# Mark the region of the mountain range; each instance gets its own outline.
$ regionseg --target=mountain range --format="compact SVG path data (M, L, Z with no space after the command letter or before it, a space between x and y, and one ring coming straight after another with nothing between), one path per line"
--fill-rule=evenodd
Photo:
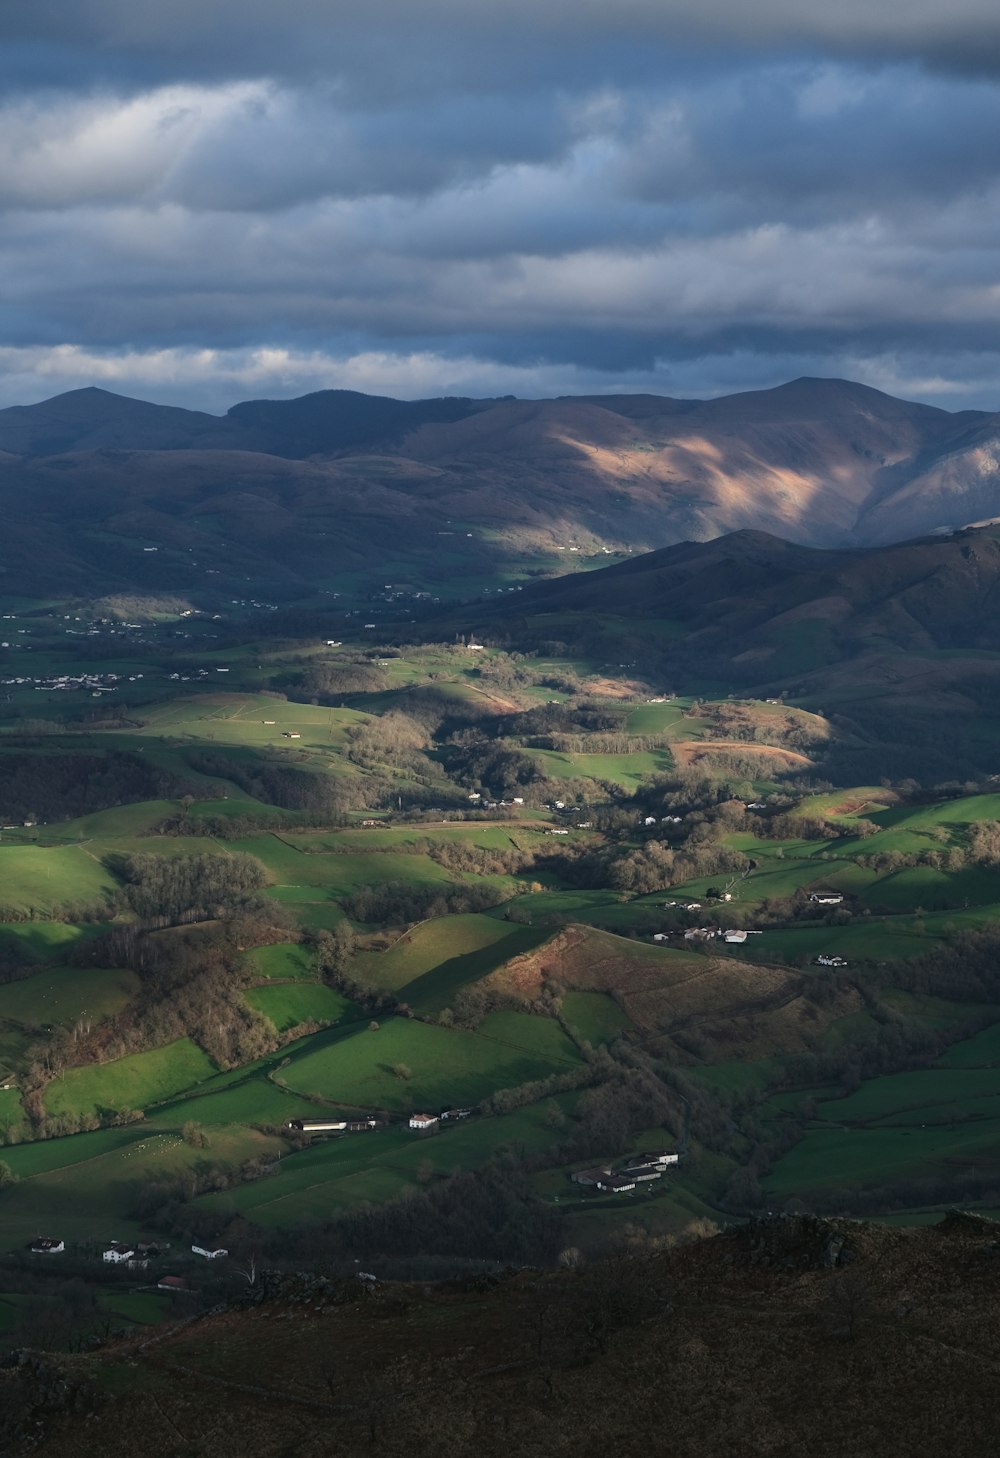
M980 411L948 412L842 380L800 379L777 388L704 401L653 396L400 400L327 390L289 401L243 401L222 417L130 399L97 389L77 390L35 405L0 409L0 500L7 528L0 552L0 581L9 592L136 588L189 591L247 583L287 598L332 585L345 574L358 584L393 579L465 593L515 572L553 573L583 562L751 529L820 548L880 545L1000 517L1000 416Z

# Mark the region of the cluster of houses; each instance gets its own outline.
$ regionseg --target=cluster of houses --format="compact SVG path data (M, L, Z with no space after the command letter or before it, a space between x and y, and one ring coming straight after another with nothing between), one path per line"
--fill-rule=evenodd
M603 1193L628 1193L641 1184L647 1184L663 1177L669 1168L679 1163L679 1154L675 1152L646 1152L635 1155L624 1167L616 1169L609 1165L585 1169L573 1173L570 1177L575 1184L596 1189Z
M347 1134L369 1132L385 1128L388 1121L370 1115L350 1118L336 1116L316 1119L299 1118L289 1121L288 1127L300 1133L314 1136ZM470 1107L448 1109L438 1114L416 1112L408 1116L408 1128L418 1132L427 1132L442 1123L458 1121L470 1117L475 1111Z
M426 1113L415 1113L410 1116L408 1122L409 1128L417 1131L424 1132L431 1130L441 1123L445 1122L462 1120L471 1116L473 1108L455 1108L444 1111L439 1115L433 1115Z
M24 688L30 687L39 692L68 692L86 690L96 697L117 691L119 682L124 682L123 676L113 673L86 673L57 675L40 678L25 675L1 679L2 686ZM128 676L129 683L143 678L143 673ZM0 647L7 648L11 646L8 642L1 642Z
M847 960L837 954L819 954L814 960L814 964L824 966L842 968L848 965Z
M761 935L759 931L740 929L722 929L715 927L695 927L683 931L683 940L695 942L705 942L721 938L726 944L744 944L750 936ZM678 933L657 933L653 935L653 942L663 945ZM694 903L684 909L692 910L698 909L698 905Z
M128 1272L142 1273L148 1271L152 1262L166 1255L170 1248L169 1244L115 1241L103 1248L101 1257L104 1264L122 1268ZM51 1256L62 1254L66 1251L65 1241L61 1237L39 1236L29 1246L32 1255ZM191 1254L210 1262L228 1257L228 1250L218 1246L205 1245L191 1245ZM189 1285L185 1277L167 1274L157 1278L157 1288L170 1292L185 1291Z

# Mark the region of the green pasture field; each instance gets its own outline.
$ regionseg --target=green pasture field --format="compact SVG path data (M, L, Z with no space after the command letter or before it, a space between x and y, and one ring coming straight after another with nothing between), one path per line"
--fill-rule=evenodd
M143 1229L130 1214L138 1190L151 1180L193 1169L207 1157L233 1169L254 1155L283 1149L281 1141L253 1130L237 1127L211 1129L209 1150L191 1148L173 1131L162 1131L145 1124L6 1148L3 1155L20 1179L4 1193L0 1248L16 1249L41 1232L57 1234L68 1241L124 1239L142 1236Z
M914 1114L914 1122L920 1123L919 1112L922 1108L948 1103L958 1115L978 1100L1000 1094L1000 1080L993 1069L981 1067L944 1067L884 1075L866 1081L853 1093L845 1097L822 1102L817 1109L817 1117L835 1124L873 1123L893 1115Z
M809 961L821 954L841 955L849 962L888 960L926 955L934 948L937 939L931 935L920 935L913 918L899 918L885 920L872 918L870 922L857 922L841 926L804 926L786 929L766 930L753 938L752 954L755 960L779 959L793 964L803 957Z
M995 1164L1000 1154L1000 1119L977 1121L955 1129L937 1124L922 1128L901 1129L887 1124L860 1128L822 1128L810 1130L801 1142L777 1161L771 1174L762 1183L767 1194L779 1199L840 1186L882 1185L910 1174L936 1173L957 1163L980 1167Z
M290 886L323 887L332 897L342 896L367 886L399 880L415 886L447 885L457 880L449 872L426 856L394 852L306 853L282 836L268 834L225 842L229 848L254 855L261 861L277 884Z
M136 1325L154 1325L161 1321L170 1308L169 1298L152 1291L106 1291L101 1293L100 1299L102 1308Z
M615 932L636 929L651 933L661 929L663 892L648 900L622 901L616 892L609 890L572 890L546 890L518 897L514 903L519 914L530 916L531 924L550 933L557 927L568 922L576 922ZM483 914L496 919L505 919L510 908L506 903Z
M61 841L65 842L78 841L86 842L96 837L106 840L117 836L135 837L152 833L157 825L178 812L178 801L154 800L117 806L74 819L54 823L38 828L39 840Z
M260 695L209 691L195 697L174 699L143 710L144 727L136 732L137 737L188 736L201 742L252 747L274 746L280 748L298 745L315 748L343 747L348 728L367 721L368 716L351 709L335 709L293 702ZM289 741L284 738L285 730L301 733L301 741Z
M146 1123L164 1131L177 1129L190 1118L208 1127L257 1124L281 1126L296 1118L315 1116L320 1112L315 1104L283 1089L259 1070L250 1073L242 1072L239 1080L223 1086L213 1082L204 1093L198 1088L187 1091L177 1099L156 1107L148 1115Z
M285 942L255 948L244 955L257 977L268 979L290 980L298 982L317 979L318 973L315 957L311 950L301 943Z
M962 1069L993 1068L1000 1066L1000 1022L997 1022L971 1037L947 1048L938 1060L938 1065L942 1068Z
M531 750L527 752L545 776L552 779L586 779L611 782L631 792L658 774L667 774L675 767L672 755L666 749L618 755L608 754L574 753L545 750Z
M672 729L679 723L683 723L685 709L689 706L690 700L675 700L660 704L643 704L629 711L624 726L627 733L634 735L645 735L662 734ZM687 721L688 727L693 721ZM686 733L682 737L688 737Z
M439 1177L460 1168L474 1168L505 1147L531 1154L541 1152L559 1136L548 1124L549 1100L506 1115L490 1118L477 1117L454 1125L443 1124L432 1134L420 1134L398 1126L379 1132L320 1142L281 1161L275 1176L219 1194L202 1197L198 1203L221 1212L237 1212L266 1228L280 1228L329 1218L330 1213L364 1203L382 1202L418 1185L418 1177ZM566 1095L555 1101L566 1106Z
M78 846L52 847L0 844L0 900L4 906L32 918L45 919L66 907L103 904L118 888L118 882L100 862Z
M20 1144L6 1148L3 1157L21 1182L30 1181L36 1177L87 1164L111 1154L122 1151L143 1140L144 1134L140 1127L134 1125L108 1128L61 1138Z
M21 1138L27 1130L27 1126L19 1091L15 1088L0 1090L0 1131L5 1136L3 1143L14 1133L16 1138Z
M183 1038L162 1047L128 1056L105 1064L71 1069L47 1086L45 1103L48 1114L73 1113L98 1113L102 1110L127 1108L140 1109L159 1102L210 1077L216 1070L207 1055L190 1038Z
M299 820L299 813L272 806L241 792L224 798L200 800L191 805L186 813L193 821L218 818L235 819L246 816L265 823L273 821L282 825Z
M281 1073L290 1089L301 1094L313 1094L350 1107L401 1110L427 1105L430 1112L455 1105L476 1103L498 1088L513 1086L573 1067L580 1060L577 1051L554 1022L551 1032L540 1033L507 1023L484 1028L476 1032L444 1028L396 1017L383 1022L377 1031L362 1030L341 1041L296 1056ZM399 1064L410 1068L412 1077L405 1080L392 1071ZM543 1022L518 1013L494 1016L526 1018L530 1023Z
M463 986L484 976L512 958L538 945L548 933L546 929L507 922L487 915L470 913L446 916L419 924L400 938L386 952L363 952L354 960L362 979L384 989L403 993L404 999L419 1012L440 1011Z
M576 1047L553 1018L518 1011L507 1010L489 1013L476 1028L476 1036L533 1054L556 1063L575 1065L580 1061Z
M684 1071L695 1081L706 1085L709 1089L725 1094L742 1094L749 1091L763 1092L781 1071L784 1062L779 1056L745 1061L696 1066Z
M874 819L877 812L883 812L894 804L895 796L880 786L865 786L833 791L807 797L793 813L816 818L849 820L861 818ZM845 809L849 805L854 808Z
M89 968L50 968L25 979L0 986L0 1018L31 1026L64 1024L85 1016L96 1021L120 1011L138 990L141 981L136 974L127 970Z
M332 989L314 981L305 983L284 983L251 989L245 995L246 1002L269 1019L280 1032L306 1022L332 1024L349 1015L358 1015L357 1005Z
M602 992L572 991L565 994L562 999L562 1012L567 1024L577 1032L581 1038L595 1046L610 1041L620 1032L632 1025L630 1018L611 996Z
M300 851L321 850L370 854L428 842L469 846L486 850L508 850L519 847L529 834L518 820L497 825L476 822L458 823L434 823L314 832L300 831L284 833L282 839Z
M26 922L0 923L0 948L12 952L22 961L42 964L56 960L75 944L84 939L103 934L106 928L100 923L86 923L82 925L57 921L34 920Z
M918 907L928 911L955 909L995 902L1000 888L1000 879L996 871L979 864L948 873L928 866L908 867L876 881L862 895L867 904L892 911L912 911Z
M267 893L284 906L294 918L299 929L325 930L330 931L346 920L345 912L332 900L319 901L312 899L316 896L315 888L301 887L279 887L270 889Z

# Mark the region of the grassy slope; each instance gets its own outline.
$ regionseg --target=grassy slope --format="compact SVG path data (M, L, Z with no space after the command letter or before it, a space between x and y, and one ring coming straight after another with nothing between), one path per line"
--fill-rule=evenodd
M475 1103L499 1087L511 1086L577 1066L578 1053L553 1022L523 1014L498 1014L502 1024L488 1018L476 1034L397 1018L388 1019L377 1031L361 1030L348 1038L295 1057L282 1073L290 1089L302 1093L315 1093L338 1104L401 1110L426 1104L431 1112L453 1105ZM405 1065L413 1076L403 1079L392 1071L398 1065Z
M48 1086L46 1094L46 1110L51 1114L74 1112L94 1113L109 1109L142 1108L161 1101L210 1077L214 1070L211 1060L187 1037L162 1047L104 1064L72 1069Z

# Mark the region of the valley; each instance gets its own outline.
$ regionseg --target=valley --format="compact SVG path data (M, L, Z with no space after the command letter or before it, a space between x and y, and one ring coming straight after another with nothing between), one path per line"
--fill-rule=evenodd
M963 777L922 778L920 734L876 737L863 716L834 712L835 696L766 683L741 693L718 654L695 669L692 642L709 616L714 570L687 566L687 597L600 616L603 594L646 583L657 558L591 578L523 592L515 611L480 604L474 639L446 604L414 628L387 617L371 639L364 600L303 612L308 631L244 603L201 610L136 600L118 610L77 598L7 605L0 731L0 1170L5 1269L43 1234L66 1243L66 1268L95 1281L107 1241L161 1242L173 1250L153 1267L204 1288L192 1243L303 1261L316 1250L406 1270L416 1260L548 1260L560 1246L597 1252L626 1228L673 1241L696 1221L730 1222L775 1205L924 1222L959 1200L986 1213L1000 1208L996 945L1000 936L1000 794L991 780L987 715L969 701L953 714L952 756ZM796 592L797 554L781 576L770 559L786 549L751 541L776 608ZM912 774L846 780L841 767L890 765L895 753ZM475 1217L470 1180L501 1182L489 1218ZM678 1161L628 1184L648 1150L669 1151ZM559 593L560 640L543 609Z

